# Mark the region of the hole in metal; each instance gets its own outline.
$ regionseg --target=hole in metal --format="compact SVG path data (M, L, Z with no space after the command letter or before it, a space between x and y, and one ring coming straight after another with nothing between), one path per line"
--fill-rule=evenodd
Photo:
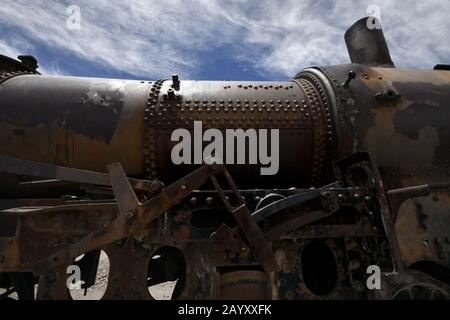
M321 242L311 242L305 246L302 252L301 257L302 273L305 284L310 291L316 295L327 295L333 290L337 282L337 266L335 257L333 252L329 247L329 246Z
M369 177L367 172L364 168L360 167L356 167L352 169L351 170L350 175L351 173L351 179L354 185L358 187L363 187L367 185L369 181Z
M74 260L74 265L80 266L81 276L80 280L74 283L68 288L70 296L73 300L101 300L107 289L110 267L110 263L109 258L105 251L101 250L102 251L96 251L81 255Z
M151 296L156 300L173 300L178 298L184 289L186 276L186 260L182 251L175 247L169 246L165 246L156 250L153 254L148 264L147 283L148 290Z

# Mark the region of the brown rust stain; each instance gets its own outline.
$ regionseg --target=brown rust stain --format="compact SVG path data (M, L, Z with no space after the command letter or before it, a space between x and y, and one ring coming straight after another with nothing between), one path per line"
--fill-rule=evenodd
M394 121L396 110L390 107L380 107L375 110L375 125L367 130L364 140L370 151L376 155L377 162L381 166L393 168L403 166L413 167L415 168L420 167L424 164L431 164L436 149L440 143L438 130L430 126L426 126L420 129L416 139L412 139L405 135L396 133Z
M450 198L447 192L435 192L426 197L420 197L407 200L400 206L395 227L398 240L403 259L410 265L418 261L429 260L437 262L450 267L450 214L448 210L450 203Z
M173 240L176 241L184 241L190 238L191 232L191 227L187 225L181 225L177 230L175 234L173 234Z
M1 153L2 155L40 162L46 162L59 165L102 172L106 172L106 164L114 162L120 162L127 173L132 175L141 173L143 164L142 155L142 112L135 112L132 119L123 119L115 128L115 132L110 142L100 139L94 139L82 133L78 133L69 128L57 127L51 125L39 124L31 128L24 129L25 135L13 135L17 127L8 123L0 123L0 143L3 147Z

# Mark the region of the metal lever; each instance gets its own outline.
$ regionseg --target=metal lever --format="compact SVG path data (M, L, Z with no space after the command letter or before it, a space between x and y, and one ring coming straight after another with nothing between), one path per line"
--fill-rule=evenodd
M109 174L79 169L60 166L44 163L25 160L3 156L0 156L0 172L18 175L23 175L35 177L48 178L85 184L89 184L107 186L111 186L110 178ZM127 178L133 189L148 191L154 193L159 192L164 186L162 183L156 180L152 180L152 181Z
M269 244L266 240L262 231L252 217L251 214L234 182L224 166L223 171L224 175L232 189L234 194L239 201L238 205L234 207L232 206L226 197L223 190L214 175L210 177L219 195L228 211L234 218L238 224L248 243L250 248L254 253L258 261L259 261L266 272L271 272L277 269L277 265L271 248ZM215 233L210 237L215 240ZM223 224L220 228L227 228Z

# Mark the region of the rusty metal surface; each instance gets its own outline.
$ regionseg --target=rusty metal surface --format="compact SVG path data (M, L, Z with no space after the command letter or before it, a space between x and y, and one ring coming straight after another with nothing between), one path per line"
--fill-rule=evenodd
M170 159L170 151L174 144L169 138L174 128L185 128L192 132L194 121L202 121L203 129L216 128L222 131L228 128L280 129L280 169L274 178L282 185L286 187L297 185L309 185L313 165L310 152L311 148L325 143L325 137L317 135L313 139L314 123L318 122L323 116L315 102L306 98L306 88L310 97L315 98L316 94L312 87L305 88L294 82L247 82L225 81L180 81L176 91L172 86L172 81L156 81L150 92L149 101L146 107L146 128L145 137L148 141L144 150L150 176L155 176L168 182L173 181L193 170L194 165L173 165ZM240 187L264 187L267 182L259 177L257 166L247 165L228 165L231 174L243 177ZM170 98L167 94L171 89L174 93L174 99ZM291 144L299 147L286 152ZM297 178L292 180L294 171ZM254 181L250 185L247 181Z
M357 63L371 66L390 67L394 67L385 38L378 19L374 17L371 17L372 21L368 21L368 18L363 18L354 23L346 32L344 37L352 63ZM368 23L374 24L372 29L367 28Z
M235 272L230 272L220 275L220 279L218 281L218 291L217 298L223 300L266 300L271 297L270 280L270 275L261 271L237 271Z
M223 171L226 179L238 201L236 205L232 206L227 199L224 192L218 182L215 176L211 177L212 181L227 209L236 221L245 238L248 243L249 248L253 251L256 257L261 264L265 271L269 273L273 271L277 268L275 260L269 244L266 240L261 229L258 227L257 222L251 215L249 210L237 187L226 169ZM230 242L234 239L222 239L226 242ZM244 247L241 247L240 250Z
M338 131L337 148L337 157L340 158L358 151L369 151L377 161L381 175L387 188L391 189L429 183L440 183L447 182L449 173L448 166L450 140L446 128L450 114L446 104L450 94L450 72L441 70L404 70L392 68L373 68L358 64L321 67L314 69L306 69L296 77L306 73L318 78L318 74L325 75L325 82L334 88L336 133ZM356 76L346 89L342 85L351 70Z
M409 266L419 261L432 261L442 265L450 266L450 235L448 231L450 220L450 215L448 211L448 205L450 200L448 190L434 190L427 195L417 196L412 196L402 202L398 209L396 224L396 234L397 232L403 259Z
M4 72L0 73L0 84L14 77L26 75L33 75L34 73L30 71L12 71L10 72Z
M185 288L180 297L213 297L220 286L223 271L218 271L242 265L253 266L264 265L254 250L254 243L239 250L225 250L226 254L209 240L209 236L214 230L214 226L201 237L202 229L195 226L192 219L180 219L183 214L176 206L173 224L166 218L158 218L158 214L166 212L166 216L172 216L170 209L213 175L223 170L223 166L203 167L174 185L167 186L161 193L142 203L137 199L120 165L110 165L111 181L118 205L119 211L114 203L83 205L10 209L2 212L2 225L7 226L8 216L12 222L20 220L20 233L7 233L11 228L2 231L4 257L0 266L3 270L31 271L41 275L38 298L68 298L65 288L65 268L77 255L104 247L108 253L108 244L133 235L137 236L148 229L148 233L138 243L128 239L128 243L136 243L127 247L132 255L135 250L142 251L142 256L134 262L139 273L135 274L136 283L130 280L131 287L119 290L119 283L124 280L122 273L113 275L118 282L107 291L106 298L150 298L144 293L143 266L149 262L150 252L143 250L161 242L179 244L188 261L191 269L187 271ZM350 193L344 188L347 181L342 184L331 185L317 191L299 190L284 190L286 197L255 212L255 222L262 222L261 229L271 241L276 259L277 271L273 276L281 283L290 283L287 287L271 285L271 293L268 298L280 296L286 299L324 297L320 287L311 289L302 285L301 277L292 282L286 264L286 248L279 250L277 246L293 241L286 238L278 240L284 233L290 234L291 239L311 238L294 245L298 252L309 243L316 243L319 238L333 254L340 258L336 275L341 282L325 295L329 298L338 297L356 298L365 296L364 290L358 287L359 294L350 293L355 286L352 281L360 283L364 268L360 259L353 256L364 254L367 260L383 264L389 270L389 255L384 254L389 247L382 232L372 233L376 229L381 231L379 216L372 221L366 220L372 226L356 235L350 226L342 225L340 233L333 235L333 223L319 227L308 236L301 233L296 237L292 232L313 220L296 225L290 222L291 229L285 229L275 235L269 225L287 219L280 216L274 221L272 217L288 209L301 215L297 204L315 200L317 206L325 208L333 207L325 216L314 218L321 220L331 214L337 214L334 223L339 225L340 217L345 211L340 210L341 206L355 205L355 211L365 215L370 210L374 210L377 197L370 189L354 189ZM363 242L373 242L364 250L370 250L364 253L348 240L348 249L354 260L359 262L346 261L347 245L339 244L349 237L361 238ZM33 235L34 239L50 238L58 244L53 247L34 247L49 242L32 241L28 238L18 238L22 234ZM192 276L199 273L203 267L208 276L193 287ZM75 233L72 228L77 222L90 220L92 225ZM257 206L256 194L267 195L269 191L253 191L255 201L247 203L253 209ZM220 189L214 196L217 200L226 198L225 192ZM36 253L32 257L20 255L21 251ZM243 201L243 197L236 188L226 194L238 192L238 197ZM162 230L177 230L175 234L167 235ZM45 215L55 216L44 225ZM310 204L303 209L306 213L314 207ZM201 294L190 290L199 290L198 284L203 285ZM254 289L252 294L261 295L262 291ZM67 223L62 229L54 224ZM197 250L187 249L192 246L202 248ZM293 202L289 197L296 197L300 200ZM202 265L191 264L199 259ZM73 216L73 222L69 223L69 214ZM372 252L369 248L377 248L377 253ZM228 206L226 201L222 206L222 210ZM208 198L207 205L215 201ZM192 199L185 199L188 203L192 204ZM309 261L310 257L297 261ZM67 238L70 229L73 234ZM193 214L189 209L185 214ZM73 239L69 243L63 239ZM244 278L238 281L246 283ZM191 232L198 230L198 235Z
M2 149L1 155L100 172L106 172L106 165L119 160L129 175L140 175L143 169L142 148L142 137L144 110L143 105L150 86L147 82L86 78L54 77L34 75L12 77L1 84L0 99L2 106L0 113L0 126ZM37 105L41 108L39 113L34 111Z
M111 186L111 182L110 175L96 172L58 166L13 158L0 156L0 172L12 174L43 178L53 178L59 180L74 182L85 184L89 184L107 186ZM150 181L146 180L128 179L131 185L136 189L155 193L160 191L163 187L162 183L156 180Z
M208 237L214 230L214 226L210 226L209 230L196 225L190 216L195 212L190 209L184 211L179 208L195 203L197 209L201 210L198 202L202 196L205 207L217 205L225 210L225 204L220 205L220 197L218 193L195 191L193 198L184 200L172 210L166 211L181 200L176 200L165 209L165 217L157 218L144 237L139 237L140 241L130 239L113 245L113 249L109 249L107 243L114 242L112 238L102 243L97 240L95 246L91 246L79 247L80 251L74 251L66 258L49 252L58 252L69 244L63 242L72 231L72 239L82 240L88 234L113 221L118 213L115 204L105 204L97 205L97 209L83 205L49 208L30 208L6 210L2 214L2 225L5 226L5 217L10 216L21 217L21 224L31 229L20 233L34 234L34 239L45 237L60 244L55 247L30 248L43 242L28 242L29 250L24 243L19 242L5 251L9 256L5 259L10 265L1 264L2 270L27 270L26 264L21 268L11 265L14 248L20 247L24 251L39 253L43 256L58 257L65 263L60 264L56 263L47 271L34 270L42 273L38 298L43 299L53 298L62 299L69 298L65 289L65 268L75 256L93 249L103 247L110 257L114 268L110 270L111 277L105 297L111 299L147 299L152 297L146 291L144 278L147 264L156 248L163 243L177 245L190 263L186 273L186 280L179 297L190 298L225 297L234 290L233 286L223 292L219 290L227 280L227 268L234 266L238 270L244 266L258 267L259 263L250 249L235 251L225 250L226 254L209 241ZM366 220L370 227L366 228L341 224L341 217L349 208L343 211L336 207L336 217L323 225L312 226L308 229L300 228L297 233L287 232L289 236L279 240L271 238L273 248L279 270L273 275L279 285L270 280L271 286L270 294L260 286L247 282L250 278L242 276L246 274L262 274L254 271L231 273L243 277L236 277L237 282L252 290L251 295L269 298L279 297L283 299L324 298L364 298L367 294L362 286L364 278L364 267L375 262L384 265L389 270L389 248L380 227L381 222ZM336 283L329 292L311 284L308 274L298 274L298 266L312 258L303 256L302 247L320 242L332 252L336 260ZM345 195L346 189L336 189L332 186L312 193L316 197L308 196L302 199L316 200L319 195L319 203L326 207L330 205L323 194L327 190L336 193L336 199L346 199L342 204L348 207L349 203L354 203L356 212L366 213L370 210L377 210L371 204L379 203L370 189L353 189L350 194ZM245 191L242 196L253 210L265 194L269 194L271 190ZM123 257L129 255L133 262L132 270L142 270L127 277L126 271L119 271L123 266ZM84 211L84 221L93 221L91 226L74 234L71 228L79 222ZM280 190L288 197L311 194L310 190ZM29 263L43 261L37 256L32 257L21 257L21 263L28 259ZM121 179L112 179L113 185L127 182L122 170ZM48 220L47 227L41 224L45 221L44 215L55 215L56 220ZM184 196L190 194L178 185L170 194L181 191ZM270 214L255 214L260 221L270 218ZM64 221L66 228L56 228L56 221ZM280 209L291 207L273 203L272 207ZM127 251L115 256L113 251L122 248ZM189 183L189 179L184 179L182 183L193 190ZM73 212L73 223L69 223L69 212ZM289 247L298 253L289 253ZM380 230L373 234L374 226ZM167 233L164 230L172 230L176 233ZM140 222L139 225L145 226L149 224ZM197 278L201 274L205 274L204 278ZM351 181L345 181L341 188ZM225 191L229 195L234 191ZM267 211L264 207L259 210Z

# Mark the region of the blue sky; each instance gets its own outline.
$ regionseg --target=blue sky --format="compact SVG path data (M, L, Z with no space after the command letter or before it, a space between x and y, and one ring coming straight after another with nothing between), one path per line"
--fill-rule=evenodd
M431 68L438 63L450 63L450 0L405 1L361 1L341 0L337 1L291 0L280 1L272 0L210 0L118 1L94 0L46 1L2 0L0 8L0 53L14 57L20 54L32 54L38 59L41 72L47 74L143 79L169 78L172 73L177 73L184 79L227 80L279 80L288 79L306 66L345 63L349 61L343 38L345 30L355 21L374 12L368 6L379 8L379 15L394 63L399 67L414 68ZM71 4L80 7L80 30L67 29L67 21L70 17L66 10Z

